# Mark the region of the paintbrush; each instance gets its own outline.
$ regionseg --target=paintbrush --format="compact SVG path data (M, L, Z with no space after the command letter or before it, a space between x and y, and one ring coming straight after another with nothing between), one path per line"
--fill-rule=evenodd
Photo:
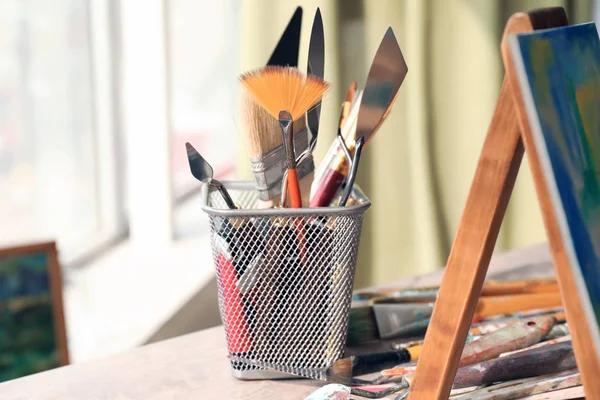
M505 319L508 322L500 323L496 323L484 322L474 325L470 328L466 343L469 343L485 334L491 333L507 326L513 323L520 322L523 318L543 316L553 316L558 324L565 320L564 312L554 313L550 311L543 311L521 316L517 318L514 317ZM558 340L562 340L571 333L565 323L554 325L543 341ZM424 339L415 340L405 343L392 343L391 348L397 350L401 348L414 346L423 343ZM405 326L406 331L405 335L424 333L427 328L426 325L422 331L417 332L417 323L413 323ZM429 324L429 318L425 322Z
M222 292L225 319L224 323L229 351L237 358L243 358L255 349L252 336L252 327L256 322L256 310L252 300L252 296L244 295L240 289L239 282L249 266L257 259L264 249L264 240L252 222L247 218L237 218L230 220L226 219L216 223L215 229L218 233L215 242L216 246L219 250L217 257L217 262L219 274L219 282ZM250 249L241 249L239 245L242 236L251 238L255 245ZM232 361L232 368L243 370L247 368L240 361Z
M230 257L226 256L224 252L220 252L217 256L217 263L220 273L220 284L222 285L223 297L223 305L225 312L224 325L228 350L236 357L243 357L252 350L252 338L250 332L250 325L248 319L244 317L247 313L242 297L235 284L237 280L234 265ZM235 361L231 361L234 369L242 368L242 365Z
M231 219L218 219L214 226L217 236L215 243L219 251L216 257L220 278L225 318L224 322L229 350L235 357L242 357L252 350L252 341L250 325L255 315L255 310L248 298L242 295L239 286L239 281L248 267L262 252L264 248L264 241L254 225L249 218L235 218ZM236 205L223 184L212 177L214 173L212 167L190 143L186 143L186 149L191 173L196 179L218 190L229 209L238 209ZM255 244L249 249L240 249L239 244L242 236ZM244 368L238 361L232 361L233 369Z
M352 107L356 97L357 84L354 80L350 85L347 91L343 102L342 109L340 113L340 118L338 124L338 133L345 141L350 134L349 130L344 136L342 133L342 128L346 123L350 114Z
M433 303L428 304L374 304L371 306L355 308L351 308L349 315L349 319L347 339L347 345L351 346L363 343L384 339L388 339L399 337L398 331L402 329L406 330L406 326L415 323L424 321L426 328L433 311Z
M258 195L258 208L270 208L282 202L280 189L285 169L284 151L278 120L268 113L246 93L244 97L244 111L245 135ZM303 204L308 204L314 175L314 162L312 154L318 138L320 114L320 105L318 103L308 111L305 118L298 118L293 125L294 151L299 154L297 169ZM302 15L301 7L298 7L269 60L267 66L297 67ZM317 8L312 27L308 52L307 73L323 79L325 58L323 23L319 8Z
M540 342L549 332L555 323L554 317L538 317L525 320L508 326L486 335L465 345L459 363L459 367L473 364L498 357L503 353L520 349L525 348ZM383 370L381 376L401 376L410 372L414 372L416 368L416 364Z
M562 306L562 300L559 292L550 292L546 293L518 294L515 295L485 296L480 297L478 303L475 314L474 320L518 312ZM433 300L427 296L417 296L398 297L390 296L382 298L371 299L371 304L386 304L429 303Z
M567 335L550 339L549 338L550 332L541 342L528 347L523 349L519 349L512 351L504 353L499 356L500 358L510 356L522 352L527 351L546 346L552 345L557 343L561 343L571 341L571 335Z
M482 336L481 338L468 344L464 347L460 361L459 366L469 365L478 362L496 357L503 353L527 347L538 343L545 338L557 321L551 316L544 316L529 319L517 322L490 334Z
M549 340L557 338L561 338L570 335L571 333L566 322L565 323L561 323L557 325L555 325L548 335L546 339ZM565 317L564 319L560 322L565 321ZM563 312L563 316L564 318L564 314Z
M354 175L358 166L358 160L362 146L366 145L372 139L390 110L398 94L401 85L407 73L408 69L401 51L391 27L389 27L384 36L376 53L370 68L360 102L360 106L356 120L356 127L351 145L347 146L349 151L354 153L352 164ZM339 153L331 164L324 166L327 170L315 189L310 202L310 207L324 207L329 205L349 173L347 154ZM345 190L340 203L342 206L352 187L351 183Z
M488 333L490 333L498 329L503 328L513 323L521 321L524 317L539 316L548 314L554 317L558 323L565 321L566 317L564 311L554 312L556 310L537 311L537 310L529 315L522 315L518 314L507 317L500 320L485 320L471 326L470 331L473 335L478 336ZM556 334L558 334L558 329L563 325L557 325L552 329L557 328Z
M264 321L271 320L272 330L269 343L265 343L265 347L285 348L292 349L285 359L285 366L290 372L303 377L307 372L307 365L318 358L330 357L331 352L343 352L343 344L331 340L331 330L336 328L330 323L335 317L331 315L331 309L335 299L331 298L332 294L340 291L335 289L336 279L336 266L331 264L328 251L323 251L320 246L330 249L331 240L334 240L332 229L327 225L319 226L311 224L306 228L308 253L307 264L312 268L301 268L299 248L290 245L298 240L292 217L281 217L273 221L268 241L267 255L268 261L267 274L275 278L269 296L264 296L269 304L269 316ZM306 341L306 331L311 330L311 339ZM332 278L324 280L325 268Z
M505 281L485 281L480 296L492 296L518 294L546 293L559 291L557 279L553 278L545 278L541 279L532 279ZM427 286L429 287L399 289L395 288L386 288L373 291L358 291L353 295L353 299L358 300L365 300L388 297L401 298L405 297L411 299L419 298L434 300L437 296L439 290L439 286Z
M323 216L312 219L306 226L307 250L307 264L311 266L303 272L305 281L301 283L309 295L305 304L314 322L318 321L318 325L312 324L312 328L315 347L322 349L326 346L328 359L333 359L330 355L343 345L331 341L333 330L337 329L336 325L331 323L334 319L332 310L340 299L333 296L342 291L336 286L345 281L346 271L339 263L339 256L334 245L336 238L334 227L336 219Z
M347 344L350 346L379 340L396 338L409 333L415 333L415 330L400 329L405 325L419 322L421 327L426 325L434 303L411 303L404 300L399 303L385 303L375 302L370 306L356 307L350 308ZM479 319L497 315L512 314L517 312L562 306L560 293L537 293L533 294L481 297L478 301L474 318ZM416 310L413 314L406 314L412 307ZM400 301L397 299L389 298L390 301Z
M335 361L332 366L327 370L327 377L337 377L346 378L363 375L375 372L401 364L417 360L420 354L423 344L411 346L392 351L352 356Z
M553 344L522 352L509 356L481 362L459 368L454 381L454 388L486 385L501 381L506 381L527 378L569 370L577 368L571 342L566 340L565 342Z
M318 77L300 72L297 68L289 67L276 67L268 66L254 71L247 72L240 77L240 81L257 102L272 116L278 119L281 130L283 143L287 161L287 171L286 190L290 200L290 206L297 209L302 207L302 196L296 168L296 158L293 141L293 121L301 117L312 107L319 102L330 87L329 83ZM298 233L298 242L302 263L306 264L305 243L302 218L294 218Z
M338 122L337 139L333 141L315 173L311 196L314 194L314 189L319 186L327 170L324 166L331 165L339 152L345 151L347 160L351 160L351 156L346 148L353 142L356 117L357 117L359 108L356 99L357 94L356 89L357 85L355 80L350 85L347 91L341 108Z
M480 297L537 294L547 294L551 293L555 294L559 293L558 285L554 283L541 282L537 284L525 281L521 282L517 282L504 284L491 282L491 283L483 287ZM364 293L355 297L359 301L369 300L371 304L375 302L382 303L422 302L430 302L436 300L439 292L439 287L430 287L428 288L407 289L377 296L376 292L369 293Z
M275 169L280 162L282 147L282 135L278 120L268 113L259 103L255 101L251 94L243 92L243 106L242 115L244 127L243 131L247 151L249 155L257 188L265 188L258 190L258 209L273 207L280 203L282 194L280 188L283 175L279 169ZM306 158L298 166L300 181L300 189L302 193L309 193L314 178L314 160ZM305 118L300 118L293 124L294 144L295 149L303 148L308 146L308 138ZM304 195L304 202L308 202L308 195Z
M305 400L349 400L351 395L372 399L380 399L398 392L401 390L408 388L408 383L404 381L394 385L379 385L375 386L371 385L359 387L348 386L340 383L330 383L318 389L303 399Z
M296 208L302 207L302 197L296 169L296 158L293 140L293 122L304 115L309 109L319 102L330 87L329 83L313 75L303 73L296 68L268 66L244 74L239 78L248 92L271 116L279 121L287 164L287 187L289 192L291 207Z
M576 387L582 384L580 373L575 369L565 371L552 374L539 376L532 378L527 378L516 381L512 380L473 391L454 398L456 400L508 400L512 399L523 398L550 392L554 392L561 389ZM556 397L564 399L572 397ZM576 398L582 398L582 395Z
M515 399L537 393L543 393L563 388L576 387L582 383L578 372L574 367L574 356L569 344L547 348L536 355L536 350L523 352L524 356L513 359L509 362L497 359L468 366L459 369L451 393L451 398L466 400L486 400ZM398 384L384 384L362 385L354 388L339 384L329 384L312 393L306 400L331 399L341 400L350 399L350 395L353 394L369 398L382 398L403 390L394 400L405 399L414 375L413 370L405 374ZM497 385L473 391L471 387L478 387L501 381L507 381ZM541 361L550 362L550 365L536 365ZM524 366L525 371L516 371L516 369ZM521 380L514 380L523 376L529 377ZM539 354L543 355L539 358L535 358ZM561 371L553 373L547 371Z
M276 206L280 201L281 195L280 191L285 161L283 157L283 149L278 121L269 114L246 93L242 93L242 119L244 126L242 132L251 163L251 167L258 195L257 208L270 208ZM267 62L267 66L286 66L297 67L299 55L303 11L301 7L297 7ZM294 125L294 145L296 150L300 152L308 150L309 144L309 137L305 118L299 118ZM301 190L310 190L314 174L314 160L310 157L306 157L298 166ZM311 54L315 53L311 34L311 44L309 48L309 64L313 60L312 64L320 64ZM308 201L308 195L303 201Z
M496 315L509 314L517 312L549 308L562 306L562 300L560 292L551 292L549 293L521 294L515 295L482 297L478 302L475 311L475 317L484 318Z
M297 247L287 245L297 240L295 230L287 217L277 217L269 223L264 253L260 273L256 280L255 287L260 290L261 307L256 317L255 358L263 360L268 363L280 358L282 354L274 353L275 349L281 348L284 340L292 340L296 337L303 337L298 333L287 335L282 335L286 321L295 321L298 316L298 306L293 298L294 288L298 279L299 265Z
M453 387L450 393L450 398L454 400L510 400L514 399L543 400L551 400L584 399L585 394L583 388L581 378L576 368L557 373L516 380L510 380L496 385L490 386L483 384L481 386L469 387ZM394 400L406 400L408 393L408 387L394 398ZM404 379L407 387L412 381L412 377L408 377ZM345 399L349 398L342 395L339 399ZM330 397L330 399L338 399L338 397ZM389 385L380 385L386 387Z

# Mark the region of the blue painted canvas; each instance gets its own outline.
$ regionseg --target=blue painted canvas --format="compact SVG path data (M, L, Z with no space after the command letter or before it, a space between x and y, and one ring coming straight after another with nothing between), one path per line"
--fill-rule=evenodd
M60 356L56 334L53 301L50 284L50 263L49 254L44 252L4 256L0 256L0 382L13 379L54 368L60 366Z
M587 23L531 33L515 35L510 38L510 44L530 124L555 211L561 230L562 237L579 290L585 313L600 355L600 43L595 23Z

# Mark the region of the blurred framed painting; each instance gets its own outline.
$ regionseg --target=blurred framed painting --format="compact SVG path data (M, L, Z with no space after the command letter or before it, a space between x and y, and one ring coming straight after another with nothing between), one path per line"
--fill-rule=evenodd
M69 360L62 297L62 282L55 242L48 242L18 247L0 248L0 382L10 380L55 368L68 364Z

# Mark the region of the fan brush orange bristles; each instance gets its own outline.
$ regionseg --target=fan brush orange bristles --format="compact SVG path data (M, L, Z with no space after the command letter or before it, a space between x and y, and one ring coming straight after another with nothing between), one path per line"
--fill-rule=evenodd
M313 75L304 74L298 69L294 67L267 66L242 75L240 79L243 84L256 100L260 104L277 120L281 110L286 110L291 114L294 121L300 117L320 100L330 87L329 83Z
M315 76L305 74L294 67L268 66L242 75L240 79L247 90L262 107L271 115L278 120L281 128L284 148L286 155L288 167L287 181L291 207L296 208L302 207L302 198L297 175L292 133L292 123L303 115L320 100L330 87L328 83Z

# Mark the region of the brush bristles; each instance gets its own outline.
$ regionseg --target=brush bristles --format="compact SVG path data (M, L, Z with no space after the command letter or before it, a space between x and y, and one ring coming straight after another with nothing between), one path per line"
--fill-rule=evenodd
M273 118L260 104L256 102L250 94L244 94L243 112L242 115L244 127L244 135L246 139L246 144L249 155L254 158L259 158L273 149L282 144L282 137L280 128L277 119Z
M282 140L281 129L277 120L266 111L259 103L255 101L251 94L247 93L243 93L242 115L243 127L242 133L245 139L246 146L249 156L253 158L260 158L277 147L282 145ZM306 128L306 121L304 117L294 122L293 129L295 135Z
M352 372L353 368L353 361L352 357L347 357L349 358L340 359L334 362L327 372L330 377L338 377L347 378L353 376Z
M372 307L368 306L363 307L350 308L347 338L347 345L349 346L358 345L364 343L376 341L380 339L376 319Z
M294 67L269 66L241 75L240 80L247 90L253 97L273 118L278 119L278 115L281 110L287 110L292 116L295 121L303 115L320 100L330 87L329 83L313 75L306 75Z

